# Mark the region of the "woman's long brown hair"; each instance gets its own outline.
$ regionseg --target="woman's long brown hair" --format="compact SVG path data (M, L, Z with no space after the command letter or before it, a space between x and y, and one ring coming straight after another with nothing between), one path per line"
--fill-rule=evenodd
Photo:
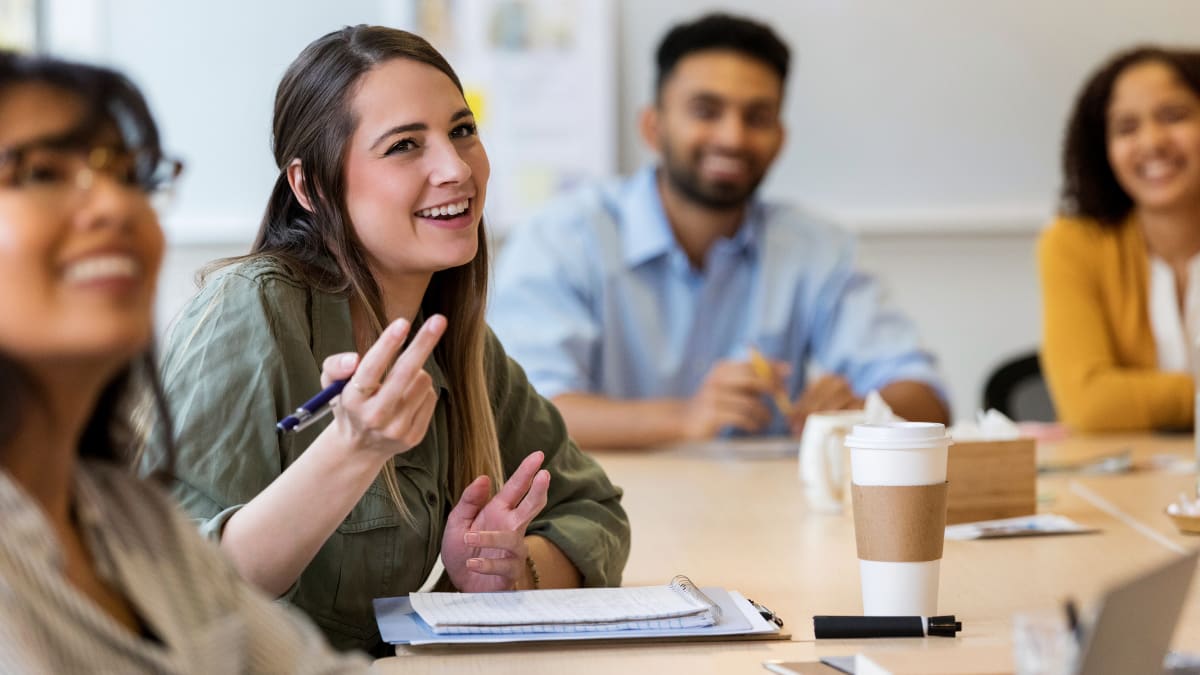
M408 59L429 65L444 73L462 93L462 84L446 60L424 39L409 32L385 27L358 25L331 32L308 45L287 70L277 90L273 122L273 154L279 172L255 242L249 255L220 261L217 266L266 256L283 263L313 289L344 295L359 306L370 323L369 345L377 339L386 323L380 288L371 274L362 245L356 235L347 209L344 160L348 143L358 123L349 102L362 76L380 63L394 59ZM455 499L477 475L489 475L495 487L503 477L496 428L485 375L485 307L489 273L486 234L481 224L478 234L478 253L469 264L434 273L421 305L424 316L440 313L446 316L449 327L433 353L449 382L448 416L451 489ZM304 191L312 211L305 209L292 192L286 169L298 159L304 175ZM393 461L383 469L384 482L398 510L407 515L395 476Z

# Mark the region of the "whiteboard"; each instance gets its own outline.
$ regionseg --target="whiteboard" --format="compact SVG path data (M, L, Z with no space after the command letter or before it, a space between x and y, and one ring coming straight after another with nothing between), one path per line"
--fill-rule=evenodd
M349 24L382 24L422 32L447 55L472 99L482 105L479 128L493 166L485 214L492 229L503 230L561 188L615 173L617 149L614 0L358 0L343 2L279 0L47 0L47 47L56 54L102 62L121 69L141 87L163 131L164 148L184 158L187 169L174 204L162 216L169 241L176 244L249 243L253 238L277 173L269 148L274 90L288 65L311 40ZM590 133L577 134L567 119L586 119Z

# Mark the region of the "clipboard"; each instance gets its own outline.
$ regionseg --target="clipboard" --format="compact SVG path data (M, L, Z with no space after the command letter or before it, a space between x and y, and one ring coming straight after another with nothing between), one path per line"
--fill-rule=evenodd
M416 613L407 596L374 600L376 617L382 639L391 644L419 648L503 647L508 646L553 643L558 646L602 643L608 645L656 644L666 642L699 641L790 640L792 636L782 629L782 620L761 605L753 604L738 592L715 587L697 589L720 609L718 621L712 626L650 630L635 629L594 632L474 634L436 634Z

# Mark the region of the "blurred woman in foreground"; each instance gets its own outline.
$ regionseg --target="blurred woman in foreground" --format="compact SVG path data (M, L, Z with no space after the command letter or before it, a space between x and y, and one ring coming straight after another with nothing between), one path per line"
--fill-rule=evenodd
M127 80L110 70L0 52L0 308L0 554L0 672L41 673L88 672L232 673L237 672L336 672L364 670L363 661L332 654L317 631L295 612L275 604L246 584L155 484L134 479L129 468L137 438L128 414L135 398L150 396L164 410L150 354L153 297L164 241L150 196L170 188L181 166L161 155L156 128L139 93ZM147 459L165 470L171 461L170 440L162 439L159 456Z

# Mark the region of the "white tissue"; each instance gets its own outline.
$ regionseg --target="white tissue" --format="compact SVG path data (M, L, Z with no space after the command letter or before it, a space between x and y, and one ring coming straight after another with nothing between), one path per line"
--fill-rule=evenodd
M864 412L865 418L864 423L869 424L880 424L892 422L901 422L905 420L895 414L877 390L872 390L867 396L864 402Z
M1182 515L1192 517L1200 516L1200 499L1193 500L1184 493L1180 493L1176 502L1171 503L1167 508L1167 512L1171 515Z
M986 413L981 410L977 411L975 421L959 422L950 428L949 433L954 440L988 441L1011 440L1021 437L1017 424L996 409L989 409Z

